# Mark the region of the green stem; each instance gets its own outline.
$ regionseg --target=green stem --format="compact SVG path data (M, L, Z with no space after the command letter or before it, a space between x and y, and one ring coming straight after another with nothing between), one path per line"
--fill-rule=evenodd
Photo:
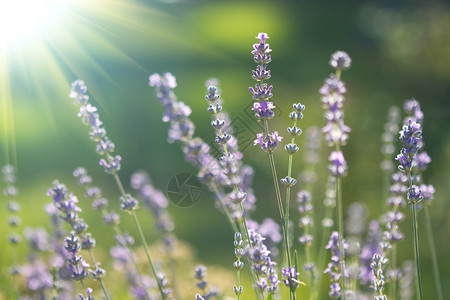
M392 278L391 285L392 285L390 298L392 299L396 299L396 295L397 279L397 255L397 245L398 244L394 243L392 245L391 257L392 261L392 269L394 272L395 276L396 277Z
M420 266L419 254L418 239L417 218L417 212L416 205L414 202L412 205L413 210L412 215L413 213L413 220L414 240L414 248L415 256L417 279L420 300L423 300L423 296L421 279Z
M239 290L241 285L240 282L240 270L237 270L237 287ZM239 300L240 300L240 293L238 293L237 298Z
M248 229L246 220L244 216L245 214L244 209L242 203L238 204L240 205L236 205L242 214L242 220L241 224L243 228L250 248L252 248L252 245ZM229 152L228 153L228 148L226 143L224 143L223 145L222 143L223 151L225 156L228 156ZM216 130L220 136L223 136L223 133L221 128L220 128ZM236 184L233 188L233 192L238 192L238 187ZM216 120L219 120L219 117L217 113L213 114ZM234 176L235 175L230 174L230 178L228 179L232 180ZM237 232L237 231L238 230L234 231Z
M157 275L157 273L150 255L150 252L141 227L135 211L131 211L131 215L138 232L139 236L144 247L145 252L153 274L158 285L159 290L161 294L163 300L165 299L165 296L162 288L161 283Z
M141 285L146 297L146 299L150 300L151 299L145 286L142 278L142 274L140 270L137 262L135 258L134 253L130 247L126 244L125 245L126 249L128 250L130 259L132 262L136 270L137 275L139 282ZM121 237L124 241L124 236L120 229L118 225L113 225L113 228L117 235ZM103 207L102 212L104 216L106 212L106 211Z
M336 195L337 199L338 221L339 238L340 264L340 271L341 275L340 277L340 281L342 292L342 299L346 300L345 289L345 257L343 241L344 239L343 214L342 192L341 189L341 178L337 176L336 181Z
M12 277L13 293L15 299L20 299L20 295L18 285L18 280L17 275L15 269ZM14 244L12 246L12 257L13 267L14 269L17 268L18 264L17 251L17 246L18 245Z
M436 285L436 289L438 296L438 300L444 300L443 296L441 282L439 272L438 262L437 258L436 247L434 240L432 229L431 219L428 205L424 204L426 205L423 205L424 209L425 219L425 224L429 241L433 267L434 280Z
M325 251L323 251L327 242L327 240L330 234L330 227L321 226L323 227L321 239L319 251L319 256L317 266L317 270L323 270L325 261ZM335 190L335 177L330 176L329 174L327 186L327 190L325 198L328 198L328 190ZM317 299L320 294L320 290L317 285L321 282L318 277L313 287L314 291L314 298L312 299ZM331 206L326 206L325 209L324 219L332 219L333 210ZM329 199L324 200L329 202ZM336 196L334 195L334 201Z
M96 277L102 289L106 299L109 300L110 298L108 293L104 285L103 281L100 277ZM92 263L94 267L95 269L97 265L97 263L95 259L91 249L88 249L88 252Z
M215 195L219 202L220 206L224 213L227 218L228 221L234 232L239 232L239 230L234 222L230 213L224 202L223 196L216 185L213 183L212 182L210 186Z
M132 217L134 223L138 232L139 237L144 248L148 262L150 266L155 279L158 285L158 289L159 289L162 299L165 300L165 296L162 287L152 260L150 254L146 240L141 227L137 216L134 210L133 209L130 213ZM113 176L121 193L123 197L126 197L126 193L121 182L119 177L117 174L113 174Z
M288 221L285 214L282 203L280 190L278 180L274 159L273 152L269 151L268 153L274 185L280 216L282 221L281 223L284 237L286 253L289 267L292 265L291 262L289 242L288 233L287 228L288 230ZM264 120L265 134L267 136L269 135L269 131L268 124L267 120Z
M418 239L417 218L417 212L416 203L413 202L412 205L413 224L414 240L414 254L416 267L416 271L417 285L416 284L417 296L418 294L420 300L423 300L423 294L421 280L420 266L419 253ZM411 171L407 173L409 185L409 189L411 189L413 185L412 182L412 176Z

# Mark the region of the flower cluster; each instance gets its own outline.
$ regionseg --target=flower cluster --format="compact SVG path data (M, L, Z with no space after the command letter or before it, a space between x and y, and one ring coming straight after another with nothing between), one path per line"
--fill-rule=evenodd
M195 278L198 280L197 287L201 290L201 294L196 294L195 300L207 300L217 296L221 293L217 287L212 286L208 288L208 283L206 280L207 272L206 274L207 268L203 265L197 265L194 270L195 274Z
M321 135L320 128L312 126L306 129L305 132L305 139L304 146L303 159L305 166L304 170L300 174L301 183L302 182L308 185L312 185L317 181L318 177L316 170L316 166L320 159Z
M279 135L277 131L272 132L274 133L264 136L264 134L260 133L257 134L257 137L254 142L254 145L259 145L263 151L267 152L271 152L275 150L277 148L278 144L282 139L283 137Z
M275 267L276 263L272 260L270 251L264 242L265 239L262 235L251 229L249 231L250 234L251 246L247 245L244 250L245 255L252 263L252 268L257 275L259 279L256 283L256 288L262 293L267 292L270 294L274 294L278 290L278 286L279 282L277 273Z
M90 130L89 135L92 141L97 142L96 152L101 156L106 156L106 159L100 159L99 164L104 167L106 173L113 174L117 173L121 167L121 156L117 155L113 156L112 153L114 152L115 146L106 135L106 131L102 126L102 122L99 118L96 107L89 103L89 97L87 94L87 88L83 80L77 80L72 83L71 93L70 91L69 97L73 99L75 104L79 107L79 111L78 115L84 124L90 126Z
M331 163L328 167L329 172L335 177L338 177L346 175L348 168L347 163L342 152L340 151L332 151L328 158L329 162Z
M303 233L298 239L300 243L305 247L306 251L310 250L306 248L310 248L313 240L313 235L309 233L313 226L313 219L312 215L313 207L311 199L311 195L308 191L302 190L297 193L298 210L300 211L299 227L303 229ZM313 272L315 265L312 261L306 261L304 265L304 269L308 271ZM307 260L312 258L308 256L307 254Z
M388 259L386 257L382 256L379 254L374 254L372 260L371 266L373 274L375 278L373 281L373 288L376 295L373 300L387 300L387 296L384 293L385 276L384 276L383 272L384 266L388 263Z
M138 196L142 201L143 205L152 213L155 218L156 225L156 229L161 235L163 237L164 245L169 253L173 252L176 245L176 241L174 237L171 233L174 229L174 224L170 216L167 211L167 209L169 202L163 192L155 188L152 183L148 174L143 171L139 171L132 174L130 181L132 188L138 192Z
M66 186L55 180L52 187L47 190L47 195L53 197L53 205L60 211L60 216L72 229L70 236L65 239L64 248L69 255L67 260L70 264L69 269L72 275L72 278L78 281L83 280L90 273L92 277L98 280L104 291L106 298L109 297L103 285L102 278L107 273L103 268L102 270L100 263L96 262L91 249L95 247L96 242L90 233L86 233L88 226L86 222L78 216L82 209L77 206L78 198L67 190ZM88 271L89 265L82 258L81 256L77 256L80 249L87 250L90 254L94 269Z
M272 92L273 86L262 82L271 78L270 70L267 69L267 65L271 62L271 55L269 54L271 51L269 44L265 41L270 37L265 33L259 33L257 37L259 43L254 43L252 52L254 61L257 65L256 69L252 71L252 78L257 82L254 87L249 87L250 92L252 93L252 97L255 102L252 109L255 113L255 117L260 121L266 122L274 117L274 111L275 105L269 99L273 96ZM264 134L258 133L253 145L260 145L263 151L274 151L282 138L276 131L271 134L268 131Z
M15 201L18 194L18 190L15 185L16 181L15 168L11 165L7 165L2 168L3 181L6 185L3 191L3 193L8 199L7 207L10 214L7 221L10 231L8 238L9 243L13 246L12 252L16 251L16 247L21 241L21 237L17 231L17 227L21 224L21 218L17 215L21 208L19 202ZM13 261L13 265L10 269L10 274L14 276L18 275L20 271L17 261Z
M234 236L235 255L237 260L233 263L233 265L237 272L238 282L238 286L234 286L233 289L237 297L239 298L242 293L243 289L243 288L240 284L240 270L244 267L244 263L240 260L244 254L244 242L243 242L241 233L237 232L236 232Z
M322 96L321 100L326 111L324 116L327 122L326 126L321 128L325 135L325 140L330 146L339 145L345 145L348 139L348 133L350 132L350 128L344 124L344 119L343 104L345 100L344 95L346 92L346 88L344 83L337 76L332 74L326 79L324 84L319 91ZM338 51L331 55L330 65L338 71L347 69L351 66L351 58L344 52Z
M170 122L170 125L168 141L172 143L173 142L182 140L183 141L191 140L192 139L195 127L193 123L188 118L192 111L189 107L179 100L178 102L173 90L177 86L176 79L171 73L166 73L161 76L161 75L154 73L149 78L149 85L155 88L158 98L163 105L165 110L163 118L163 122Z
M343 274L346 278L348 275L344 265L344 270L341 270L341 266L340 262L342 253L340 252L339 247L339 241L341 237L338 232L335 231L331 233L329 242L326 247L326 249L330 249L332 255L331 257L331 261L328 265L324 272L329 274L331 282L329 296L333 298L339 298L345 287L342 287L340 283L341 274ZM348 249L348 245L343 240L344 249Z
M396 160L400 163L399 170L405 173L411 173L411 171L414 166L414 162L415 156L419 148L419 144L422 139L422 132L421 125L412 120L408 120L408 124L404 125L400 134L400 140L402 143L402 148L400 154L397 155Z
M379 223L376 221L371 221L369 225L369 229L364 247L361 249L360 258L360 263L361 265L359 278L360 278L362 284L372 283L375 279L374 274L373 276L371 265L374 254L380 254L382 250L381 251L380 243L382 239L382 234Z

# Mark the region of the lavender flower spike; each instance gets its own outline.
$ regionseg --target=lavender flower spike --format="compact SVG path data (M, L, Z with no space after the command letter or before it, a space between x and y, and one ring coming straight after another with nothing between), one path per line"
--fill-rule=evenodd
M279 136L277 131L272 132L274 133L265 136L261 133L257 134L257 139L255 139L254 144L255 145L259 145L263 151L268 152L272 152L277 148L278 144L282 139L283 137Z
M347 164L342 152L340 151L332 151L328 159L331 163L332 164L328 166L328 169L333 176L337 177L344 176L347 172L348 169Z

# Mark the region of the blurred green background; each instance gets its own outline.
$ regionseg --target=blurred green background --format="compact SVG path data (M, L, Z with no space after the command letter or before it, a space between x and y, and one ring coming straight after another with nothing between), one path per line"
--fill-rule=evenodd
M301 128L324 125L318 90L326 76L332 71L328 64L330 54L336 50L348 51L353 60L351 69L342 75L348 90L345 106L345 121L352 129L349 144L343 149L349 165L349 174L344 180L344 200L346 205L357 200L368 207L369 218L379 218L383 202L380 141L389 105L402 105L404 100L414 97L420 101L425 115L424 134L426 149L433 161L425 176L426 182L436 186L436 197L431 211L444 292L450 293L449 231L450 227L450 170L450 6L443 1L398 1L391 3L376 1L148 1L99 0L76 3L64 18L41 38L1 54L0 163L17 165L23 226L49 225L42 206L52 200L44 194L56 177L81 196L70 174L78 166L85 166L112 202L118 198L118 192L111 177L103 173L95 153L95 146L87 136L88 130L76 116L77 110L68 97L71 82L78 78L86 80L92 103L98 107L101 119L124 162L119 175L127 185L131 174L140 168L149 172L156 187L164 190L172 176L182 172L196 172L183 159L179 145L167 143L167 125L161 122L162 108L148 84L148 76L155 72L172 72L178 79L177 96L193 109L192 118L197 126L196 134L209 143L214 137L204 99L206 80L211 77L219 78L226 109L234 119L237 115L247 122L252 122L244 112L251 99L248 87L254 84L250 74L254 64L250 52L258 32L268 32L273 51L271 64L274 99L282 113L272 127L283 133L290 123L288 117L292 102L300 101L307 106ZM170 206L178 237L194 246L203 263L230 266L234 258L231 232L225 219L214 207L211 195L205 191L196 206L184 209ZM279 218L272 194L270 169L266 155L249 146L244 152L244 161L256 168L254 187L258 201L255 219L259 221L266 217ZM99 245L109 246L114 243L112 236L105 235L96 212L91 211L88 203L81 203L85 216ZM434 296L430 256L424 231L420 227L423 272L425 295ZM399 254L402 259L412 257L412 241L408 210L404 210L408 217L402 228L407 238L401 243ZM8 245L0 248L0 269L9 266L10 249ZM149 239L154 240L152 221L145 212L141 212ZM278 151L279 174L284 176L287 161L283 151ZM0 224L0 242L6 245L7 227L5 221ZM317 197L321 198L326 170L323 163ZM302 163L299 155L295 160L294 172L301 173ZM1 204L0 219L5 220L7 212ZM323 146L322 157L326 158L330 150Z

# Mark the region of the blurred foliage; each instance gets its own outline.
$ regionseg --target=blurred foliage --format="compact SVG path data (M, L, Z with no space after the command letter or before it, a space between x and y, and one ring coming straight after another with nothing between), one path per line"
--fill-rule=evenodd
M146 169L151 175L155 186L163 190L174 174L196 171L184 161L179 146L166 143L167 125L161 122L162 109L147 82L150 73L170 71L178 78L177 96L193 109L192 118L197 126L196 133L208 142L214 139L204 99L206 79L218 77L227 109L232 118L238 116L251 123L244 110L251 101L248 86L252 85L251 70L254 66L250 53L257 32L269 33L273 60L271 64L274 99L283 114L273 122L280 133L290 123L287 116L292 102L300 101L307 106L301 128L324 125L318 89L331 70L327 64L330 54L336 49L348 51L353 60L352 68L342 75L349 91L345 105L346 122L352 129L349 144L343 149L349 163L349 174L344 180L344 199L347 204L360 200L368 209L370 218L379 218L382 206L380 138L390 105L402 105L404 100L413 97L420 101L425 114L424 133L426 148L433 161L425 176L427 182L435 185L437 191L432 213L445 295L450 292L450 269L448 232L450 228L449 194L450 166L450 34L450 6L440 1L404 1L384 3L377 1L166 1L147 1L97 0L76 8L60 27L48 33L42 42L28 45L7 54L0 62L1 77L0 112L0 163L18 165L22 226L49 224L42 207L51 199L44 194L56 177L81 196L81 190L75 185L70 173L79 165L85 166L110 199L117 199L117 191L112 178L103 173L94 150L95 146L88 138L87 130L76 116L77 110L68 98L70 82L77 78L86 80L93 103L99 107L100 116L124 163L120 175L125 182L136 169ZM178 237L194 246L204 263L219 263L229 268L234 259L231 233L224 217L215 209L209 193L205 192L197 206L186 209L170 207ZM276 204L272 197L270 168L265 154L250 147L244 150L244 161L256 169L254 188L258 201L257 221L269 216L278 220ZM89 203L82 203L83 212L104 253L114 242L111 236L103 235L99 217L89 207ZM425 294L432 295L434 288L430 268L423 268ZM411 256L412 237L408 233L399 250L401 259ZM316 195L322 203L326 171L323 163ZM9 266L10 247L0 249L0 269ZM277 151L279 174L286 168L286 155ZM430 265L429 249L423 244L422 266ZM148 237L154 240L151 218L147 218L145 226ZM6 222L0 225L0 241L6 241ZM295 160L294 170L300 174L302 163L299 155ZM401 231L410 232L410 220L406 220ZM5 220L7 212L0 208L0 219ZM324 146L321 157L327 158L328 150ZM20 250L24 256L27 248L22 244Z

